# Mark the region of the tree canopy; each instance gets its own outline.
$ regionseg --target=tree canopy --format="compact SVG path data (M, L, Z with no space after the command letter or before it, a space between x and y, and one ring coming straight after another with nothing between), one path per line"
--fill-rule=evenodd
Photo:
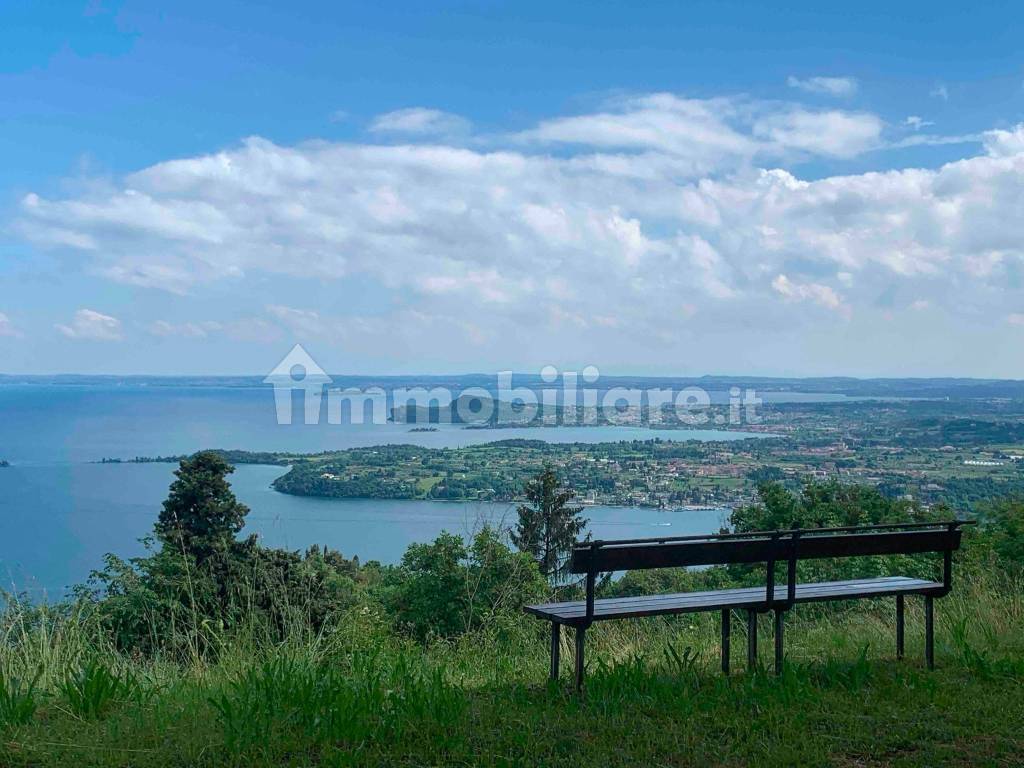
M582 507L569 505L575 497L575 491L561 487L560 479L554 469L549 466L527 483L524 489L528 502L518 507L518 523L511 535L512 540L519 550L528 554L537 562L540 572L551 582L558 582L564 577L568 564L567 559L574 543L589 522L580 515Z
M231 489L227 476L235 470L221 455L213 452L201 452L181 461L179 467L175 472L176 480L171 484L168 497L164 502L155 527L156 534L164 545L192 556L200 563L215 553L226 549L234 542L236 534L242 530L249 508L238 501Z

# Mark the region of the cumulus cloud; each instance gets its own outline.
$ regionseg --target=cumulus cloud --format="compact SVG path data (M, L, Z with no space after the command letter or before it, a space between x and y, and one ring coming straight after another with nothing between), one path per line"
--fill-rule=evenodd
M247 340L273 339L326 327L335 336L356 340L363 334L385 344L387 332L411 340L414 327L428 334L459 332L470 344L543 323L568 334L576 329L671 339L666 317L714 328L752 322L782 326L804 314L837 322L879 308L879 296L892 294L889 307L926 301L951 313L1013 313L1011 286L1024 264L1024 128L988 131L977 154L939 166L801 179L796 162L807 157L846 158L880 145L884 122L874 114L732 98L695 100L664 93L614 100L587 114L542 120L529 130L469 148L432 138L395 145L321 142L284 146L256 137L221 152L158 163L118 180L66 197L25 196L17 225L28 240L80 256L92 271L121 283L189 294L214 281L281 280L331 286L340 298L371 288L386 300L375 319L337 317L284 300L247 310L255 316L216 327L190 321L153 326L151 333L199 338L216 332ZM76 319L67 335L81 336Z
M422 136L430 135L441 136L468 132L471 124L462 117L439 110L420 107L412 107L381 114L374 119L369 126L370 132L381 133L408 134Z
M851 77L830 77L818 76L801 79L790 75L787 80L787 86L809 93L840 97L852 96L858 90L858 83L856 79Z
M983 145L990 155L1001 157L1010 157L1024 153L1024 123L1020 123L1010 130L993 130L983 133Z
M67 338L82 340L116 341L123 338L121 321L117 318L86 308L76 311L70 324L57 324L55 328Z

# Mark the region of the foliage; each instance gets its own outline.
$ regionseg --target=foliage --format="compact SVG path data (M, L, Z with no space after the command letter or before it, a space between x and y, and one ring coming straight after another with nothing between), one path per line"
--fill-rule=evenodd
M118 674L96 659L91 659L79 668L68 671L60 685L60 691L72 712L84 718L98 718L114 703L140 698L142 689L140 683L130 671L123 674Z
M446 726L460 717L466 705L464 697L436 670L432 672L409 662L403 653L389 659L372 652L355 656L350 670L340 670L337 666L318 664L307 657L284 655L245 669L230 681L225 691L210 700L223 727L225 746L230 753L243 753L261 748L271 738L282 741L296 739L307 744L340 745L357 748L369 740L384 741L398 739L407 734L442 742L447 737Z
M921 522L950 513L944 508L932 511L925 510L920 504L908 499L892 499L871 486L843 484L833 480L824 482L810 481L804 483L799 493L794 495L778 482L763 483L758 489L760 504L735 508L730 517L731 528L737 532L862 525L898 522Z
M421 640L431 637L449 637L472 630L497 612L517 611L521 605L544 594L545 584L532 560L525 554L511 552L493 528L485 527L473 537L469 548L459 536L443 533L432 543L411 545L403 557L401 565L388 575L389 588L384 591L384 603L400 627Z
M303 553L268 549L234 538L202 561L152 542L147 556L130 561L110 559L75 607L43 608L12 602L0 616L0 765L173 766L579 764L581 760L604 764L849 765L884 760L909 765L1016 764L1024 742L1020 691L1024 681L1024 592L1021 581L1021 501L1008 501L987 512L982 530L969 536L954 591L937 605L937 673L927 673L920 658L892 659L892 602L863 602L843 607L801 606L787 616L787 670L779 679L760 671L726 678L717 674L718 616L700 615L598 623L588 632L588 689L583 699L573 697L568 677L547 685L547 627L521 616L521 603L542 598L549 588L529 554L511 551L499 532L485 527L468 543L450 533L410 548L399 567L368 566L316 548ZM912 504L859 490L811 483L796 494L766 485L760 504L737 513L737 525L763 527L915 519L928 513ZM713 569L636 572L605 586L622 594L728 586L764 575ZM907 648L920 647L924 617L918 600L907 600ZM187 652L169 653L168 630ZM743 643L736 639L733 659L743 654Z
M527 502L517 508L518 522L511 539L519 550L528 554L535 560L542 575L554 584L563 580L568 566L567 559L575 543L586 526L587 520L579 515L583 508L568 505L576 496L572 489L560 487L560 480L554 469L548 466L526 484L524 491Z
M1024 602L1020 582L993 575L965 580L937 605L937 672L925 671L919 650L924 626L920 601L907 600L907 659L894 660L892 604L858 603L852 616L794 610L788 620L786 673L779 678L761 671L724 677L717 670L718 617L706 615L596 624L588 634L590 657L586 697L574 697L569 669L556 684L546 684L547 636L541 624L521 620L494 634L491 623L452 642L418 646L363 623L364 609L351 611L342 631L281 643L232 641L217 660L168 664L114 655L101 660L106 669L128 671L146 682L146 694L109 699L96 716L84 717L70 708L57 683L37 690L38 712L0 737L0 764L7 766L162 766L397 765L521 765L574 766L583 761L612 766L649 765L842 766L882 762L903 765L1016 765L1023 745L1024 711L1018 706L1024 678ZM745 651L741 636L733 636L736 667ZM0 645L0 665L6 666L13 648ZM771 643L762 643L761 661L770 660ZM41 648L37 637L25 653Z
M982 520L985 524L983 531L989 545L1001 561L1014 564L1014 568L1024 568L1024 497L1002 499L983 506L980 511Z
M872 486L844 484L834 480L821 482L810 480L803 484L798 493L792 493L779 483L765 483L759 487L760 503L734 509L730 517L731 528L737 532L853 526L903 522L922 522L938 519L952 519L953 513L941 504L928 509L913 500L891 498ZM936 575L937 562L930 555L898 555L800 561L796 569L800 581L825 581L854 578L866 578L893 575ZM739 584L764 583L763 566L733 566L726 569Z
M234 469L220 454L207 451L182 460L175 474L177 479L171 484L168 499L164 502L155 527L155 534L164 544L194 558L199 563L230 546L236 534L242 530L249 508L237 501L226 478Z
M0 675L0 728L10 725L23 725L31 720L37 708L36 686L39 677L38 672L33 680L26 682L14 676Z

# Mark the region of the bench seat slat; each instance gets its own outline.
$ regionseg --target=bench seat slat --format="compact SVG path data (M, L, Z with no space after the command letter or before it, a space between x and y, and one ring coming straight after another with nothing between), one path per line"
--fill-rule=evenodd
M761 606L765 604L765 587L744 588L623 598L599 599L594 602L594 620L602 620ZM939 592L943 590L943 583L905 577L885 577L878 578L802 584L796 585L796 603L887 596L897 594ZM540 617L561 623L571 623L584 619L586 615L585 600L524 606L525 611ZM787 591L784 585L775 588L775 600L786 601Z

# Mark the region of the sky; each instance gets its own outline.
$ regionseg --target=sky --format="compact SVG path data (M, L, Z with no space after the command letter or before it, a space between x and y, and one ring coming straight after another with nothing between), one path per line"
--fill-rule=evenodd
M262 374L298 342L331 372L376 374L575 370L592 364L608 375L957 376L1024 378L1024 6L1018 3L814 3L541 2L245 3L37 2L0 3L0 373Z

